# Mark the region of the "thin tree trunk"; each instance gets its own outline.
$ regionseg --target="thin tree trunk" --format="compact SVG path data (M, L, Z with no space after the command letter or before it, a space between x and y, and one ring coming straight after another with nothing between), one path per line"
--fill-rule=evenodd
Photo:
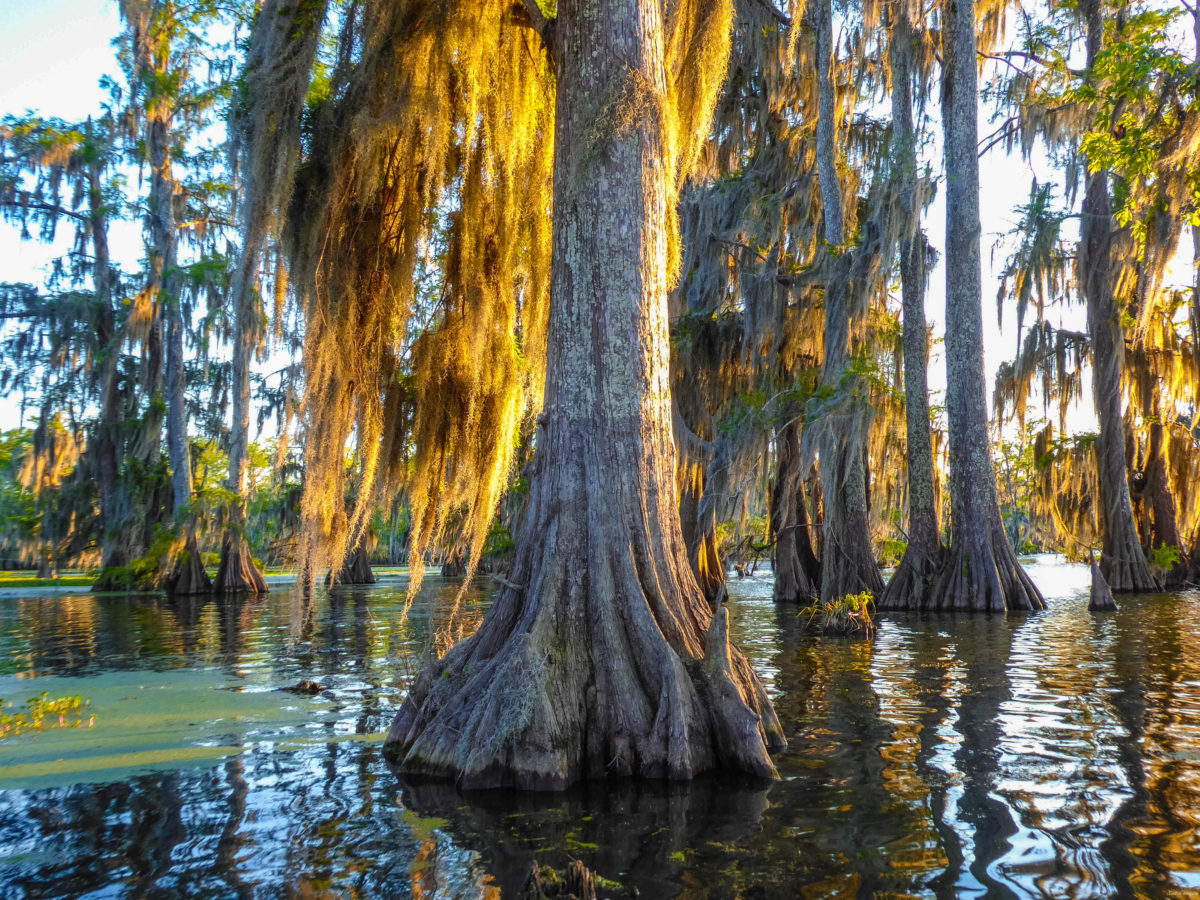
M943 0L943 63L942 112L946 166L946 309L947 413L949 425L952 541L938 580L924 603L925 608L1002 612L1045 608L1045 600L1019 564L1006 538L998 504L988 429L988 412L983 361L977 108L978 96L974 0Z
M815 16L816 36L816 61L819 97L816 149L826 241L835 254L825 289L824 357L821 384L836 394L837 402L826 407L818 426L819 465L824 506L820 596L827 601L868 590L877 597L884 587L874 560L867 505L867 480L863 459L868 409L861 396L861 380L849 372L853 325L848 273L854 250L841 250L846 238L840 181L837 174L835 102L832 66L832 0L817 0Z
M121 478L121 462L124 444L121 424L123 407L119 381L119 365L123 340L118 336L113 305L117 278L112 268L108 240L108 215L103 192L101 163L97 160L89 164L89 219L93 256L93 279L98 311L98 343L104 355L100 375L100 409L94 437L94 456L101 517L102 571L111 571L129 566L131 538L127 526L130 506L128 491ZM111 578L101 573L94 590L110 590L116 587Z
M243 259L233 280L233 298L235 305L235 322L232 360L233 390L229 460L229 489L236 497L231 509L223 540L221 558L214 589L220 592L266 593L268 589L265 579L253 559L247 538L248 464L250 383L249 376L251 357L261 335L261 314L253 284L256 267L246 261L246 256L257 257L257 246L243 246Z
M557 72L552 273L545 401L528 503L511 572L479 630L428 667L411 690L384 744L406 774L457 778L463 788L505 785L554 790L584 778L631 775L685 779L718 767L774 776L768 749L784 746L781 728L761 684L742 654L728 644L728 610L707 604L689 565L679 520L670 391L667 310L667 204L674 203L673 174L666 166L664 36L659 4L630 0L560 0L550 40ZM626 104L632 114L618 123L612 103Z
M920 228L921 212L917 190L916 132L914 123L911 90L914 36L905 0L900 0L890 7L892 17L889 50L892 73L892 116L897 170L902 184L901 195L907 220L900 246L900 266L903 313L903 353L906 423L906 455L908 479L909 540L899 566L877 602L880 609L919 608L936 575L942 551L935 498L933 453L927 376L928 338L924 306L925 276L925 239Z
M1099 425L1095 448L1099 479L1099 505L1102 533L1101 572L1113 592L1148 591L1156 587L1141 547L1133 515L1127 475L1121 383L1124 366L1124 334L1114 300L1114 278L1111 261L1112 223L1107 170L1098 170L1088 175L1083 201L1079 253L1080 290L1087 302L1088 325L1093 357L1093 394ZM1087 32L1087 65L1090 70L1102 48L1103 24L1100 0L1083 0L1081 5Z
M166 381L168 458L171 470L173 516L176 528L181 530L182 546L171 561L171 572L160 572L161 583L170 594L192 594L209 592L211 586L199 549L195 525L188 509L191 500L192 478L187 432L184 338L185 327L178 270L178 238L177 225L184 194L172 171L169 124L174 112L170 95L156 97L149 114L145 142L151 173L148 220L150 244L147 290L165 315L166 331ZM148 51L139 60L139 65L145 73L164 74L167 60Z

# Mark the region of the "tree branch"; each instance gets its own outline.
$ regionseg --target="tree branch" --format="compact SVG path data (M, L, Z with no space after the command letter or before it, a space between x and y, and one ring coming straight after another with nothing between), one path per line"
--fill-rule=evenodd
M85 222L89 220L89 214L70 210L59 205L43 203L36 201L0 201L0 206L16 209L50 213L56 216L62 216Z
M791 18L783 13L775 7L771 0L745 0L743 1L756 6L769 14L777 23L786 28L790 28L793 24Z
M536 0L514 0L512 11L515 20L533 29L541 38L546 49L550 49L552 45L552 39L555 20L545 16Z

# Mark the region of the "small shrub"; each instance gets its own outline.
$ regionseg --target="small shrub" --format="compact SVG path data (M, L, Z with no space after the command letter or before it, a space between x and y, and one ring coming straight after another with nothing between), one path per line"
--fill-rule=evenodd
M867 638L872 637L875 631L874 614L875 610L872 593L866 590L858 594L849 594L835 600L820 602L800 612L800 616L807 616L807 627L825 634L859 636Z

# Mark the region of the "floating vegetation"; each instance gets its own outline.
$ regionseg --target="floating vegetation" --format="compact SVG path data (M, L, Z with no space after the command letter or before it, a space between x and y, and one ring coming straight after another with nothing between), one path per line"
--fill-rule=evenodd
M46 691L39 696L27 700L23 710L8 712L19 708L8 705L0 698L0 738L18 734L26 730L44 730L48 728L77 728L83 723L86 715L86 727L92 727L96 716L90 712L90 701L78 696L51 699Z
M803 617L807 616L806 626L811 630L816 630L824 634L858 636L870 639L876 631L874 620L875 606L873 596L869 590L856 594L848 594L838 599L818 603L804 609L798 614Z

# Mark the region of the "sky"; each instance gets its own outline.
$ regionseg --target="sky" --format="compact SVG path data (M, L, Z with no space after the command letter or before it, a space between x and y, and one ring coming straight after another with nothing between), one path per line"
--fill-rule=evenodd
M79 121L98 109L105 96L98 83L103 74L118 74L111 43L121 29L115 0L0 0L0 114L33 111ZM985 157L981 168L981 191L985 358L989 390L998 364L1014 355L1017 344L1014 310L1006 310L1003 327L997 326L995 300L998 271L1006 254L992 249L997 237L1010 231L1017 220L1016 206L1026 201L1035 166L996 152ZM0 224L0 281L37 281L39 271L57 251L21 241L15 229ZM944 321L944 275L940 269L932 275L926 303L928 318L938 334ZM142 253L135 223L127 223L120 236L114 236L115 254L131 268ZM944 247L945 212L940 196L926 214L925 224L934 247ZM1082 330L1085 323L1083 309L1047 314L1056 325ZM18 400L0 398L0 429L15 427L19 420ZM931 389L941 390L945 383L943 359L936 357L930 367ZM1072 429L1087 430L1094 426L1089 407L1072 418ZM980 117L981 135L990 131L985 114ZM1053 173L1041 172L1043 181Z

